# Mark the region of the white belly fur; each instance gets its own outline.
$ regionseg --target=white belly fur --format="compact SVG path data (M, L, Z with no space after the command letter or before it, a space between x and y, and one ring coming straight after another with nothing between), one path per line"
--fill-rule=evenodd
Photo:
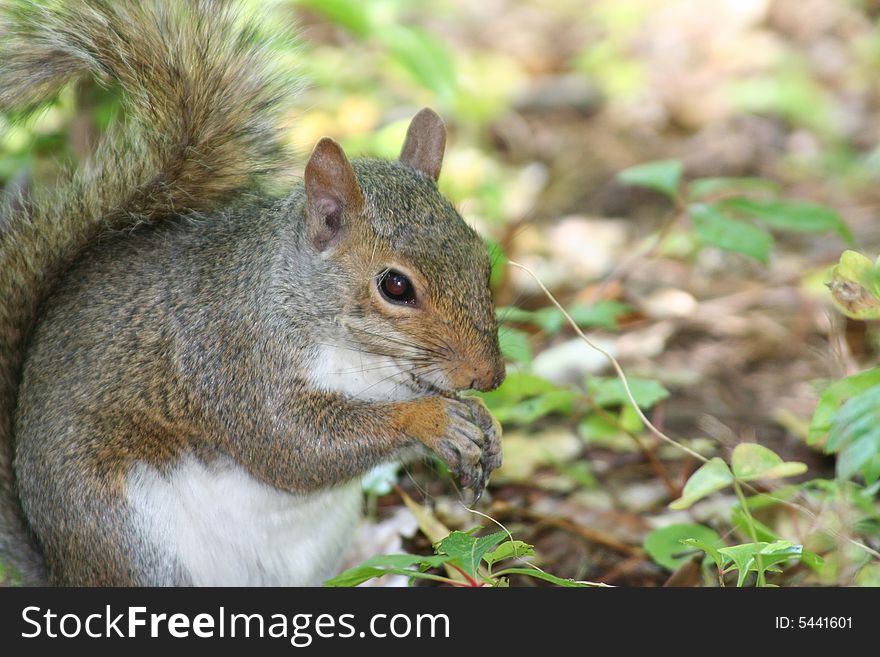
M148 540L177 560L196 586L315 586L336 573L344 558L361 512L362 497L360 480L330 489L302 495L286 493L257 480L231 461L225 460L207 465L194 458L186 458L167 477L143 462L135 466L129 477L128 500Z
M159 550L166 550L188 572L194 585L274 585L303 586L318 585L339 571L361 514L362 498L360 479L328 490L299 495L285 493L254 478L230 459L206 465L191 457L184 460L167 478L147 464L138 463L129 475L129 502L146 534ZM369 401L413 398L414 392L402 383L407 377L393 360L325 344L307 369L312 383L319 389L339 392L350 397Z

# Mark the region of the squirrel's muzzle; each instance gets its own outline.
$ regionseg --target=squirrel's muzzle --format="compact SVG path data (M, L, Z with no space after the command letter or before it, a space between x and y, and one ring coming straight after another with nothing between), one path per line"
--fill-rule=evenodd
M462 372L456 387L464 389L471 389L486 392L496 389L503 381L506 375L506 370L503 360L500 355L489 363L485 364L474 363L462 368Z

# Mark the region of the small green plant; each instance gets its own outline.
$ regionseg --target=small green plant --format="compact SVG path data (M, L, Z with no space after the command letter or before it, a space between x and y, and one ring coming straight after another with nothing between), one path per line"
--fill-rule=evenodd
M789 541L781 540L753 542L727 546L717 532L703 525L687 523L670 525L653 531L644 540L645 549L658 564L670 570L677 570L694 555L692 548L705 553L704 565L713 564L717 568L718 582L723 585L727 574L736 573L736 586L744 586L750 573L756 573L756 583L767 587L766 574L782 572L781 564L792 562L802 562L812 567L819 567L822 563L821 557Z
M621 172L620 179L625 183L652 189L670 198L677 208L672 225L687 217L699 244L742 254L766 265L775 242L771 231L810 233L834 233L847 243L853 243L852 233L838 214L829 208L809 202L781 198L778 186L766 180L750 178L704 178L682 183L682 164L674 159L640 165ZM771 529L754 519L751 510L759 499L765 504L777 504L782 500L765 494L746 498L743 491L748 481L773 479L804 473L806 465L784 462L770 450L756 445L739 445L734 451L731 466L718 457L710 459L689 478L679 499L670 505L674 510L687 508L707 494L732 486L740 501L731 514L732 525L752 541L725 547L696 534L712 530L694 524L656 530L649 536L645 546L657 562L668 567L682 560L669 546L675 542L701 549L717 567L722 584L724 574L738 570L737 585L743 585L750 571L757 573L756 584L765 585L767 572L778 572L781 564L797 560L817 569L822 559L800 546L781 539ZM880 370L872 369L830 384L821 396L809 429L808 444L824 447L824 452L837 454L837 477L843 481L859 474L869 486L880 479ZM831 273L829 285L835 305L846 315L858 320L880 319L880 264L854 251L845 251Z
M778 186L767 180L751 178L699 178L684 184L682 180L683 167L679 160L667 160L646 163L626 169L619 174L619 179L626 184L648 188L665 195L675 203L677 211L674 221L687 216L700 244L712 246L728 251L742 254L766 265L775 242L771 230L805 233L835 233L848 243L852 243L853 237L849 228L836 212L824 206L804 201L780 198Z
M578 432L585 440L601 442L603 438L614 436L622 431L635 436L644 430L644 424L629 399L620 379L613 377L605 377L591 376L585 382L588 393L587 401L591 412L578 424ZM649 410L668 397L670 393L662 384L655 380L636 377L628 377L628 384L633 398L640 409Z
M804 473L808 469L805 464L797 462L783 462L781 458L770 449L754 443L740 443L733 451L730 468L720 457L710 459L691 475L684 487L681 497L670 504L671 509L686 509L709 494L732 485L740 495L742 482L777 479Z
M684 539L682 543L704 551L716 565L719 573L719 581L723 582L723 575L732 572L737 572L737 586L742 587L751 571L757 573L756 581L758 586L767 586L766 577L768 572L775 573L782 572L780 564L796 560L818 567L822 562L821 557L805 550L802 545L796 545L789 541L759 542L748 543L727 547L717 548L697 539Z
M575 403L580 395L578 391L569 387L559 385L527 372L510 372L504 384L496 390L480 394L489 409L502 424L510 426L527 425L551 413L570 415L573 411Z
M716 531L703 525L692 523L677 523L653 530L645 537L644 548L655 562L670 571L674 571L681 567L693 556L693 552L687 549L687 541L698 541L702 544L716 549L724 547L725 543Z
M678 524L655 530L646 537L645 548L658 564L674 570L689 556L683 546L701 549L717 567L719 583L724 584L724 574L737 571L737 586L743 586L750 572L757 573L756 582L757 586L767 586L766 573L781 572L780 564L795 560L816 566L822 563L820 557L789 541L782 540L754 518L751 512L752 498L745 498L743 488L748 482L773 480L801 474L807 470L805 463L785 462L769 448L753 443L741 443L733 450L730 466L720 457L711 458L692 474L685 485L681 497L670 504L671 509L686 509L710 494L732 486L739 500L739 505L733 509L733 524L752 540L748 543L726 546L720 536L712 529L696 524Z
M434 545L435 554L430 556L402 554L376 556L324 583L328 587L341 587L356 586L372 579L392 574L408 577L411 585L418 579L429 580L443 584L460 587L508 586L508 578L512 575L521 575L536 578L562 587L584 587L592 584L557 577L542 570L522 559L535 556L533 546L510 538L506 532L501 531L482 536L475 536L483 527L477 527L466 532L454 531ZM431 571L441 567L449 568L461 577L457 579ZM515 559L525 565L498 567L502 562L509 562Z

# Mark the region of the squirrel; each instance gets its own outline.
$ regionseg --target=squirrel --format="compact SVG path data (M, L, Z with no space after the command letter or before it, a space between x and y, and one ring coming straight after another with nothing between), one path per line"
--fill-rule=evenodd
M371 468L422 447L433 451L477 496L501 461L500 428L481 401L458 393L497 388L505 373L489 286L490 259L483 241L437 189L447 134L441 118L427 107L413 117L398 160L352 159L331 138L321 138L308 158L301 181L279 190L290 161L281 126L284 107L295 94L298 80L279 71L256 23L222 0L68 0L50 3L22 2L0 29L0 111L32 110L84 75L120 92L127 120L111 125L88 159L52 190L7 191L0 207L0 561L16 569L26 585L317 585L338 570L361 512L360 477Z

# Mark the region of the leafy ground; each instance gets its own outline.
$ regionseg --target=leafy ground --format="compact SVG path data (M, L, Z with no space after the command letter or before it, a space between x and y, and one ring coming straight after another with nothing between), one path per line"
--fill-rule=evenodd
M880 169L880 40L877 2L822 0L433 0L417 3L404 0L304 0L278 3L270 15L279 23L299 22L301 49L278 52L300 65L313 84L291 121L291 141L303 154L324 133L341 139L348 152L396 156L409 118L420 105L433 105L447 119L452 133L440 185L490 243L497 260L494 283L510 377L484 399L505 427L504 462L474 513L466 508L440 463L423 461L368 483L371 520L353 540L352 566L376 552L432 555L449 532L483 526L479 545L469 534L453 534L424 565L435 580L543 585L557 583L512 572L492 575L490 560L508 556L507 567L539 568L561 578L621 585L880 585L880 507L877 502L880 450L876 324L844 316L825 285L842 252L850 247L873 259L880 250L877 179ZM0 149L0 177L11 181L24 165L48 176L59 152L76 159L82 141L72 92L33 125L6 129ZM657 431L647 429L606 358L584 343L530 275L507 260L528 266L596 345L616 357L629 377L630 391ZM99 129L113 107L99 94L89 111ZM374 574L411 567L419 559L373 562ZM400 573L381 582L406 582Z
M808 428L821 393L829 383L876 364L875 335L870 323L848 320L834 309L824 284L842 251L853 244L873 258L880 242L875 215L878 37L871 7L829 2L736 2L552 2L438 3L427 18L399 9L406 22L424 25L446 48L457 84L449 102L426 70L416 86L451 119L454 135L442 182L470 220L495 240L508 258L529 266L598 344L618 357L652 423L706 457L730 461L736 445L753 442L806 467L796 477L755 479L751 492L754 521L750 526L730 485L685 509L669 509L701 462L651 434L635 416L606 359L581 342L527 273L499 264L496 295L510 374L507 384L486 399L505 427L505 462L478 508L536 550L535 563L557 576L619 585L718 584L718 570L709 558L703 571L682 539L701 539L731 546L787 541L822 558L798 560L783 543L782 571L765 579L780 585L879 583L876 555L853 544L878 548L876 491L860 476L835 477L835 457L821 450L822 430L808 446ZM434 463L409 466L398 490L376 500L376 535L393 526L404 529L403 545L384 544L382 550L427 553L442 534L421 517L421 531L401 509L402 494L414 498L448 529L497 528L491 521L468 512ZM682 171L675 195L626 184L623 170L657 160L667 161L653 171L630 170L629 179L668 191L679 161ZM331 49L351 47L346 31L331 34L317 11L314 25ZM768 490L799 505L799 509L754 495ZM376 38L370 49L378 58L396 56ZM736 585L738 570L724 562L725 584ZM719 177L760 178L749 182L694 180ZM535 583L529 578L511 576L513 584ZM400 72L410 85L419 76ZM395 68L379 65L380 78Z

